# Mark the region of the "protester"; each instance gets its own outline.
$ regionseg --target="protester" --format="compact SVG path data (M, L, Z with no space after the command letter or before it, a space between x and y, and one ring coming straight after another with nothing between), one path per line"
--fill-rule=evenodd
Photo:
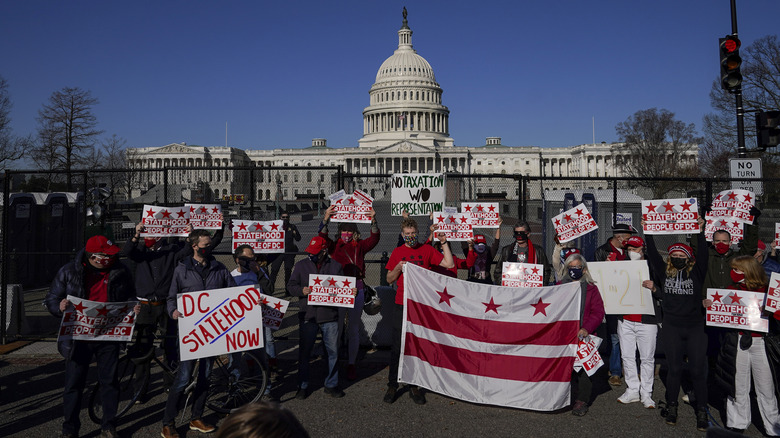
M329 221L334 207L330 206L325 212L319 236L325 238L328 244L328 253L332 258L343 266L344 275L356 277L358 293L355 299L355 306L347 311L348 324L347 329L348 360L347 373L347 380L357 380L356 362L360 343L360 328L362 324L361 318L365 301L365 255L379 243L381 233L375 217L375 212L372 208L365 214L371 218L371 231L368 238L362 239L355 223L339 223L337 236L332 241L328 236L327 225Z
M641 314L621 315L618 320L617 330L622 354L622 367L627 388L623 395L618 398L618 402L626 404L641 401L644 407L650 409L656 408L652 397L654 374L654 359L660 311L657 305L657 301L653 299L655 315ZM640 236L631 236L624 244L629 260L645 260L645 242ZM651 279L642 281L642 287L650 289L653 284ZM639 351L639 373L637 373L636 352ZM651 273L650 278L654 278Z
M521 220L514 226L514 242L502 248L493 272L493 278L494 284L501 284L503 262L514 262L534 264L539 264L543 265L543 284L548 285L552 283L552 275L551 268L543 248L530 242L530 237L531 229L529 223Z
M613 236L605 243L596 249L594 256L594 260L599 262L606 261L617 261L628 260L628 255L625 247L625 243L636 231L632 226L624 224L615 224L612 228ZM621 386L622 364L620 346L617 330L617 325L618 319L616 315L607 315L606 320L607 328L607 332L611 346L609 357L609 366L610 376L608 381L611 386Z
M757 251L753 256L762 267L764 270L768 278L771 277L771 273L780 273L780 264L774 258L769 256L769 252L766 244L762 241L758 239L757 246Z
M473 263L468 272L468 276L467 280L472 282L488 284L493 284L491 277L491 270L494 258L499 249L500 241L500 227L496 231L494 239L490 247L487 247L486 238L483 234L475 234L472 242L465 242L464 252L467 256L472 247L476 255ZM499 227L501 222L499 218Z
M437 273L453 278L458 278L458 269L468 270L473 266L477 256L476 252L474 250L474 244L472 239L466 242L468 247L467 258L463 259L453 255L453 261L454 265L451 269L447 269L437 265L431 266L431 270ZM452 254L452 248L446 238L446 233L436 233L435 231L439 227L435 225L431 225L431 236L429 242L435 234L437 241L431 243L434 248L440 253L443 253L444 246L448 246Z
M663 321L662 339L669 369L666 380L666 407L660 411L667 424L674 426L677 422L678 399L684 358L687 355L696 398L696 407L697 429L704 430L708 429L707 397L707 365L706 358L707 336L704 330L705 324L704 310L706 305L702 291L702 285L707 274L707 247L703 227L704 221L699 219L701 231L698 235L698 251L694 257L693 248L679 242L668 247L669 257L665 263L657 249L652 235L646 235L648 261L655 276L653 282L642 284L661 296L662 301Z
M309 434L291 411L275 403L258 402L247 404L228 416L216 434L216 438L309 438Z
M583 340L594 333L603 320L605 313L604 305L598 288L590 275L585 258L580 254L575 253L569 256L564 263L566 270L561 283L579 282L581 286L581 292L580 299L584 304L581 309L580 322L580 328L577 335L579 339ZM577 372L572 371L572 389L576 388L575 401L572 407L572 414L576 416L584 416L588 412L592 394L592 381L583 367Z
M328 372L324 384L324 393L338 399L346 394L339 388L338 359L338 347L340 335L346 314L346 309L341 307L307 304L307 298L311 291L309 284L309 274L338 275L344 275L342 265L328 256L328 241L320 236L314 236L305 250L310 255L295 264L290 281L286 286L292 296L299 297L299 358L297 399L306 399L309 394L310 362L312 349L314 345L318 331L322 333L322 339L326 352L328 363ZM353 293L357 295L357 288L353 288Z
M236 286L235 281L223 264L215 260L211 253L212 249L210 234L205 230L198 229L191 232L186 242L192 250L192 256L181 260L174 270L167 301L167 312L174 321L184 317L177 307L177 294L226 288ZM169 392L162 419L163 428L161 434L165 438L179 437L174 422L179 411L179 403L198 359L180 361L173 385ZM216 428L202 419L206 402L207 391L209 383L208 379L213 363L213 358L201 358L196 383L192 396L193 400L189 429L207 433L213 432Z
M566 273L565 262L569 255L574 254L581 254L580 250L574 247L574 240L563 243L559 243L559 236L556 234L553 239L555 244L551 260L555 282L558 283L563 279Z
M64 311L73 304L66 297L71 296L99 302L125 302L134 299L135 291L130 271L123 263L116 259L120 249L104 236L99 235L89 238L85 247L76 254L74 261L68 263L59 270L45 298L45 304L52 315L62 319ZM80 426L80 413L82 397L86 382L88 370L93 357L97 360L97 379L100 385L100 397L102 405L101 437L117 437L115 417L118 407L119 385L117 379L117 366L119 353L124 342L72 340L58 342L58 349L65 358L65 377L63 397L64 419L62 430L62 437L78 437ZM140 306L135 306L134 310L136 315L141 311Z
M424 268L429 269L433 266L437 265L447 269L454 267L453 258L449 246L443 246L443 253L438 253L432 246L423 244L418 241L418 226L416 220L406 217L401 223L401 233L404 239L404 245L397 247L392 253L386 266L387 272L386 279L389 284L396 282L397 286L392 324L392 330L393 342L391 351L390 366L388 377L388 388L382 401L392 404L395 400L398 387L398 370L399 366L403 320L404 277L403 268L406 263L413 263ZM410 387L410 396L416 404L426 404L425 396L423 391L414 385Z
M271 265L271 275L270 279L272 287L269 293L274 294L277 277L283 262L284 266L284 283L286 286L289 282L295 260L295 256L298 251L298 246L294 243L301 240L301 236L296 225L290 223L290 215L286 212L282 212L279 217L283 222L283 228L285 232L285 252L282 254L277 254L269 258Z
M773 368L766 350L765 338L768 334L744 330L727 330L724 335L716 369L716 379L727 395L726 406L726 424L728 428L741 433L751 424L751 408L750 395L752 378L759 408L766 433L771 436L780 436L780 416L777 399L778 389L778 381L773 375ZM728 288L739 291L751 291L765 293L767 289L768 279L761 265L752 256L737 256L730 261L732 269L730 275L733 282ZM769 317L770 336L778 334L778 323L774 317ZM706 299L706 306L712 305L712 300ZM780 364L774 364L775 369Z

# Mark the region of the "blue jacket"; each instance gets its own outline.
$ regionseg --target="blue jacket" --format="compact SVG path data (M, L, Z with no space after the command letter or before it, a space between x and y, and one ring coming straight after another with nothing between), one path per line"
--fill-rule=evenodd
M225 266L211 257L209 257L204 277L196 270L195 261L191 256L179 262L174 271L167 299L167 309L168 315L172 317L172 313L177 309L177 295L181 293L201 291L218 289L236 286L236 283Z

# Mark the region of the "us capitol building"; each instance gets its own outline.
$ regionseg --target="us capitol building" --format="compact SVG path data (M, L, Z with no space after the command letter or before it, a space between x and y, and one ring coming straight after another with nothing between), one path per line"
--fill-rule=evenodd
M205 147L176 143L165 146L127 149L127 166L137 169L212 166L220 169L175 171L169 172L168 183L179 186L182 193L206 182L208 195L205 200L221 199L227 196L254 192L257 200L293 200L320 192L326 196L337 189L317 166L342 166L347 174L382 174L412 172L445 172L467 174L517 174L535 176L584 176L594 177L621 176L621 163L629 159L628 152L622 143L607 143L548 148L502 145L500 137L487 137L485 145L473 147L456 146L449 134L449 109L443 103L441 86L437 83L432 66L412 47L412 33L404 11L404 19L398 34L398 49L379 66L375 81L369 91L369 106L363 110L363 134L356 147L331 148L323 138L314 138L310 147L267 150L246 150L230 147ZM143 172L130 197L137 197L164 183L162 172ZM379 199L386 194L388 184L367 177L359 187ZM493 193L496 184L487 177L473 182L468 198ZM546 185L546 189L570 189L571 182ZM693 144L687 159L694 163L697 158L697 150ZM230 168L248 166L256 169L252 177L246 176L250 172ZM594 181L588 188L603 188L607 182ZM504 195L508 199L517 199L517 192L513 189ZM290 167L289 171L277 169L262 171L266 167Z

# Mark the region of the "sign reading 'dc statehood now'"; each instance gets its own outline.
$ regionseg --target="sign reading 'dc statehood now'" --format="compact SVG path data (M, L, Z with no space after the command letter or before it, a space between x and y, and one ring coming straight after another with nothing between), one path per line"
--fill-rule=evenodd
M642 201L642 218L645 223L644 228L645 234L696 234L700 232L698 221L699 217L697 198L678 198L676 199L669 199L647 200Z
M67 298L72 305L63 314L58 336L58 340L63 340L118 341L127 342L132 340L134 325L136 319L133 309L137 302L114 302L110 303L85 300L68 294Z
M266 221L240 220L233 220L232 234L233 250L242 244L250 245L255 253L281 253L285 252L285 233L282 220Z
M394 174L391 178L391 216L401 216L405 210L411 216L426 216L433 212L442 211L445 200L445 174L418 174Z
M598 229L598 225L593 218L584 204L580 203L579 205L556 216L552 220L554 226L560 242L563 243L573 240L594 230Z
M706 325L711 326L748 330L766 333L768 329L768 318L762 315L763 304L765 293L759 292L725 289L707 289L707 298L713 302L706 312Z
M356 281L355 277L333 275L309 274L309 287L311 291L308 296L308 305L315 305L354 308L355 296L354 290L356 287Z

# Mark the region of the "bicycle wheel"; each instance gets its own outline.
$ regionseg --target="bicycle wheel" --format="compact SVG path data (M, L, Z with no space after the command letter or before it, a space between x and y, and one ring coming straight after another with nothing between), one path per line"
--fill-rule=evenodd
M117 376L119 389L117 413L115 418L119 418L130 410L140 395L140 390L144 385L144 380L148 379L148 376L143 376L140 382L135 379L136 366L130 355L126 354L120 358L117 364ZM91 420L97 424L101 424L103 417L103 411L102 400L100 392L100 383L96 382L92 388L89 396L88 413Z
M240 359L231 363L229 355L223 355L216 358L210 375L207 405L213 410L220 413L232 413L245 404L257 401L263 396L268 382L268 373L265 367L252 352L244 352L240 354Z

